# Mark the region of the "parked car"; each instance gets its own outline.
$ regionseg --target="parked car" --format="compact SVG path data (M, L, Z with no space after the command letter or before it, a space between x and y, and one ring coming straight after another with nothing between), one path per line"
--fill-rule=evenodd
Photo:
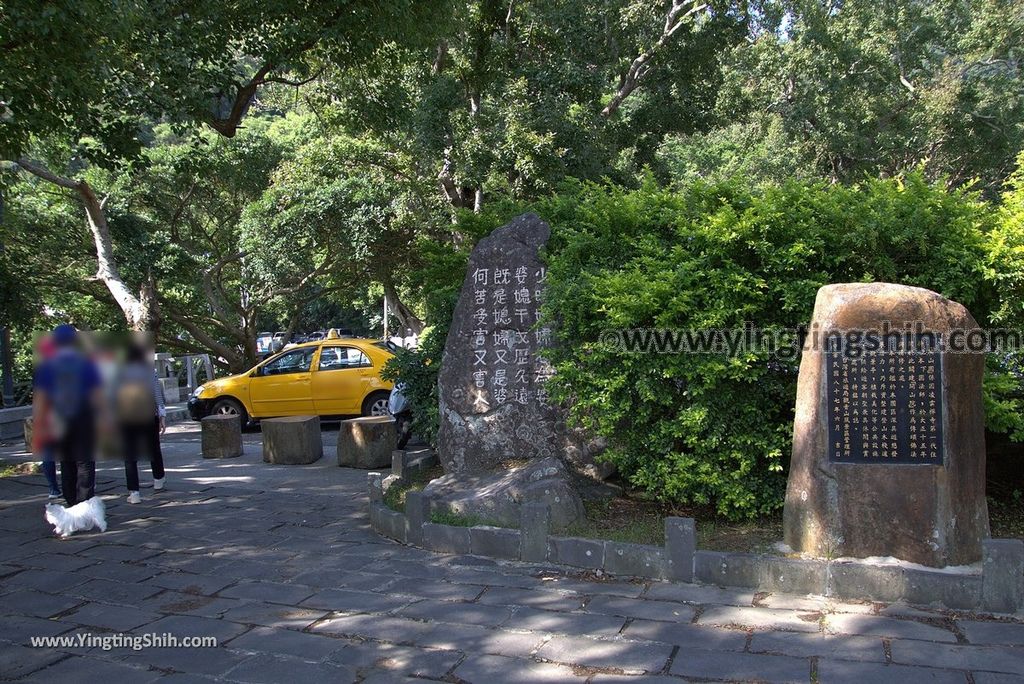
M197 388L188 401L188 409L194 421L212 414L237 415L245 426L252 419L297 415L317 415L327 418L357 415L370 416L387 415L387 404L392 383L381 378L380 374L392 354L385 344L375 340L331 336L324 340L307 343L282 351L246 372L208 382Z

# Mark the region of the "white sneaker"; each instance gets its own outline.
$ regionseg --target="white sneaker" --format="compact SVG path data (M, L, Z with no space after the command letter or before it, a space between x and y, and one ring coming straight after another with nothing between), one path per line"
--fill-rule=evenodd
M153 487L154 491L162 491L165 487L165 478L161 478L157 479L154 479L153 483Z
M139 491L131 491L126 501L130 504L136 504L141 503L142 500Z

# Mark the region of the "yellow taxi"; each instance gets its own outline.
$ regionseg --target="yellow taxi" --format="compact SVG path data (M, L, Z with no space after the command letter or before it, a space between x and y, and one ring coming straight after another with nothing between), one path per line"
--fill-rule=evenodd
M188 401L189 414L195 421L212 414L237 415L245 426L252 419L300 415L316 415L326 417L387 415L387 404L392 383L381 378L380 374L387 362L393 355L385 342L370 339L342 338L332 331L326 339L290 347L271 357L246 372L208 382L197 388Z

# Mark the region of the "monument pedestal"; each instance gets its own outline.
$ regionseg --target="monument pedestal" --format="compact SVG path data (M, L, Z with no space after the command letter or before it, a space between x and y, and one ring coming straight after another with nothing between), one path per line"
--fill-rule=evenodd
M982 558L982 540L990 536L985 489L984 417L981 390L985 354L954 351L951 347L979 326L964 307L926 289L881 283L829 285L818 291L811 328L811 338L803 351L798 387L793 448L784 513L785 543L795 551L822 557L891 557L935 567L975 563Z

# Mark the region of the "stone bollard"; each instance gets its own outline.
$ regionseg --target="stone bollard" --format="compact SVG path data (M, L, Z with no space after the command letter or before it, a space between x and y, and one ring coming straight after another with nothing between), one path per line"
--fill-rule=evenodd
M419 491L407 491L405 497L405 512L407 523L406 537L407 543L421 547L423 543L423 524L430 521L430 499Z
M366 469L378 469L387 468L392 465L392 453L396 450L397 438L394 419L388 416L366 417L342 421L339 428L337 447L338 466Z
M203 458L210 459L232 458L241 456L243 452L241 424L237 416L223 415L212 415L201 419L201 441Z
M26 451L31 453L33 449L33 423L34 419L31 416L24 419L23 428Z
M399 478L403 478L405 475L405 465L406 452L403 450L392 450L391 473Z
M302 465L314 463L323 456L323 448L319 416L294 416L281 418L267 419L260 422L263 435L263 462L277 464Z
M550 512L547 504L539 503L526 503L521 506L521 561L545 562L547 555L547 540L550 524Z
M404 458L403 475L410 476L427 469L439 463L438 458L433 449L429 448L406 449Z
M1024 607L1024 541L1016 539L986 539L982 541L983 559L982 594L983 609L1001 613L1013 613Z
M684 582L692 582L693 578L695 547L695 523L692 518L668 517L665 521L665 543L667 562L666 574L667 579Z
M371 504L383 502L383 478L381 473L375 472L367 472L368 497Z

